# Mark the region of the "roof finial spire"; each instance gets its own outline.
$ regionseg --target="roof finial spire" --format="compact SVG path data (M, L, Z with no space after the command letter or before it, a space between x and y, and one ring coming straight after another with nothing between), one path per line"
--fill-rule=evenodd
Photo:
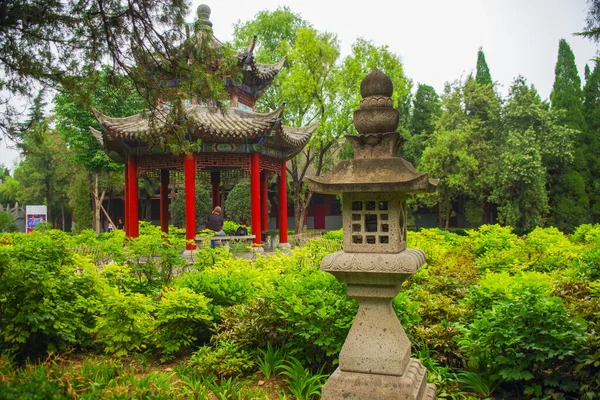
M210 20L211 10L209 6L205 4L200 4L197 9L197 13L198 21L202 21L209 26L212 27L212 23Z

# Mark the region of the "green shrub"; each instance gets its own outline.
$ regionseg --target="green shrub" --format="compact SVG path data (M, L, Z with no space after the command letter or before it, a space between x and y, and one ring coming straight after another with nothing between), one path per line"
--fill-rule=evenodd
M255 282L261 276L260 271L252 268L247 260L239 259L229 259L227 264L219 264L194 273L188 273L176 282L176 286L182 288L187 288L198 294L201 294L211 300L211 307L213 316L217 316L223 307L247 303L256 293Z
M0 211L0 232L15 232L19 229L18 228L15 222L14 216L5 211Z
M343 241L343 229L337 229L339 230L334 230L326 232L323 236L324 239L333 240Z
M467 299L470 309L480 313L490 310L495 303L515 300L519 301L520 294L524 292L534 293L540 296L549 296L553 289L551 277L547 275L537 272L526 272L513 276L505 272L501 273L490 273L484 276L476 285L472 287Z
M232 220L238 223L246 223L247 225L251 225L251 219L250 184L248 181L235 185L228 195L223 205L225 219Z
M207 217L212 211L212 202L210 194L205 188L200 185L196 185L195 192L196 225L203 227L207 219ZM172 223L179 228L185 227L185 190L181 188L169 206L169 210Z
M188 364L198 369L200 373L208 375L214 375L220 377L235 377L253 370L254 366L253 356L250 353L233 343L229 342L218 341L215 347L209 346L200 347L189 359Z
M45 234L38 233L14 234L14 244L0 246L0 325L0 347L21 358L42 356L47 351L65 350L69 347L89 345L89 334L94 325L94 316L100 301L99 289L101 285L94 266L81 261L79 274L75 272L74 258L72 253L65 248L62 232L52 231Z
M525 394L539 397L548 390L571 390L573 381L564 373L572 369L576 350L584 340L585 322L581 319L571 319L559 298L546 296L539 292L525 290L514 297L495 303L492 308L483 312L469 325L457 327L464 337L458 339L462 349L469 358L469 364L483 375L492 378L499 377L500 382L505 383L512 382L520 386Z
M155 306L151 298L139 293L121 293L115 288L109 287L104 290L102 306L98 317L95 331L98 343L103 347L106 353L124 356L133 351L145 351L153 341L152 336L155 325L153 314Z
M151 225L151 224L143 221L140 225L140 233L139 237L129 241L128 246L129 250L127 254L130 268L137 278L138 284L136 290L143 293L155 294L158 293L163 285L168 285L175 274L188 265L182 253L185 248L185 239L176 236L172 234L166 235L160 231L160 227Z
M210 300L201 294L197 294L186 288L168 289L163 290L161 298L156 308L156 330L154 338L157 347L162 353L162 360L171 359L176 352L188 348L200 338L207 340L208 327L212 318L209 314L208 307Z
M593 224L595 225L587 224L582 224L577 228L571 236L572 240L576 242L588 244L591 243L600 244L600 224Z
M554 227L546 228L537 227L524 238L523 252L525 253L527 268L529 270L544 272L551 272L560 269L567 269L580 259L582 250L581 246L574 243L567 238L564 234Z

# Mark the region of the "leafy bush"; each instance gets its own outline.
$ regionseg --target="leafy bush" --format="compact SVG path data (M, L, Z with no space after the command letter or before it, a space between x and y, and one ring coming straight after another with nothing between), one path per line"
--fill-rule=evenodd
M0 211L0 232L15 232L19 229L18 228L15 222L14 216L5 211Z
M115 288L109 287L102 293L103 301L97 321L97 325L95 331L98 343L103 346L106 353L124 356L133 351L143 351L153 342L152 335L155 325L153 314L156 307L151 298L139 293L121 293Z
M343 229L337 229L339 230L334 230L326 232L323 236L324 239L333 240L343 241Z
M89 344L89 332L94 326L94 318L100 299L99 289L101 285L94 266L85 263L85 259L80 260L80 272L75 274L74 258L64 245L64 234L57 231L45 233L15 234L14 243L0 246L0 343L0 347L21 358L42 356L47 351L65 350L72 346L84 346Z
M196 224L203 227L206 221L207 217L212 211L212 201L209 193L202 185L196 185L195 194ZM172 223L179 228L185 227L185 190L181 188L169 206L169 210Z
M227 264L218 264L212 267L208 267L201 271L187 274L177 281L176 286L182 288L187 288L210 299L211 299L211 307L213 316L217 316L223 307L247 303L254 295L256 291L255 282L259 278L260 272L253 268L251 266L247 260L239 259L230 259Z
M339 352L357 311L357 304L346 296L346 288L332 276L318 270L318 266L325 252L322 242L324 238L311 242L305 247L294 249L291 256L273 256L269 258L272 263L286 263L272 268L280 268L286 273L274 277L272 283L260 288L254 300L248 305L234 306L221 315L223 320L219 327L218 339L238 343L245 348L256 348L269 343L301 358L311 365L319 366L327 362L332 362Z
M238 223L244 223L251 226L251 218L250 185L249 181L235 185L228 195L224 203L224 211L225 217Z
M471 324L457 327L464 336L458 340L462 349L469 358L469 364L483 375L492 379L498 377L502 383L514 382L525 387L524 393L540 397L545 390L572 390L572 382L564 373L572 368L576 350L584 339L585 322L581 318L571 319L559 298L546 296L538 292L525 290L517 296L501 301L496 302L492 308L483 312Z
M528 270L547 272L551 272L558 269L566 269L580 259L582 248L568 239L564 234L554 227L546 228L537 227L524 238L524 242L523 251L525 254Z
M218 341L215 347L209 346L202 347L192 354L191 358L189 359L188 364L196 368L202 373L206 375L213 375L221 377L233 377L238 376L250 371L254 368L254 363L252 355L245 350L230 342Z
M475 310L480 313L490 310L495 303L513 300L519 301L521 293L526 292L533 293L540 296L549 296L553 289L551 277L537 272L525 272L515 276L505 273L490 273L484 276L476 285L472 287L470 292L466 299L470 309Z
M174 354L183 349L188 348L200 338L207 339L208 325L212 318L207 311L210 300L201 294L197 294L186 288L180 288L173 290L165 289L162 293L161 299L156 308L156 332L154 336L156 346L163 354L162 360L171 359Z

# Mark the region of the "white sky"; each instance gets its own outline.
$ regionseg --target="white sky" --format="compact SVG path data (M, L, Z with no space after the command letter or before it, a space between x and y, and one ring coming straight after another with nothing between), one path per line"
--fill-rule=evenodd
M493 80L500 85L500 91L505 94L513 79L520 74L536 87L543 98L548 98L552 89L559 40L564 37L572 47L582 80L585 63L596 56L597 47L593 42L571 35L583 28L587 7L586 0L403 0L367 2L363 1L299 0L274 1L270 0L226 0L204 1L194 0L192 4L193 16L198 4L207 3L212 9L211 19L216 37L223 41L231 41L234 22L251 20L261 10L273 10L285 5L313 24L316 29L337 34L342 47L342 55L348 54L353 43L359 36L378 45L387 45L391 51L402 58L407 76L414 81L431 85L441 94L445 81L453 81L469 74L475 69L478 47L483 47ZM7 151L3 140L0 144L0 162L11 168L17 156L15 151Z

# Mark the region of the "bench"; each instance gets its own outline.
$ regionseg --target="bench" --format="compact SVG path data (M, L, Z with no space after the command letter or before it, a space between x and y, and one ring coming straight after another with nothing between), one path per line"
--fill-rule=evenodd
M195 240L198 247L209 244L211 240L215 240L216 247L223 246L228 246L230 247L232 243L234 244L238 243L247 246L251 246L255 239L255 235L234 236L230 235L224 236L196 236Z

